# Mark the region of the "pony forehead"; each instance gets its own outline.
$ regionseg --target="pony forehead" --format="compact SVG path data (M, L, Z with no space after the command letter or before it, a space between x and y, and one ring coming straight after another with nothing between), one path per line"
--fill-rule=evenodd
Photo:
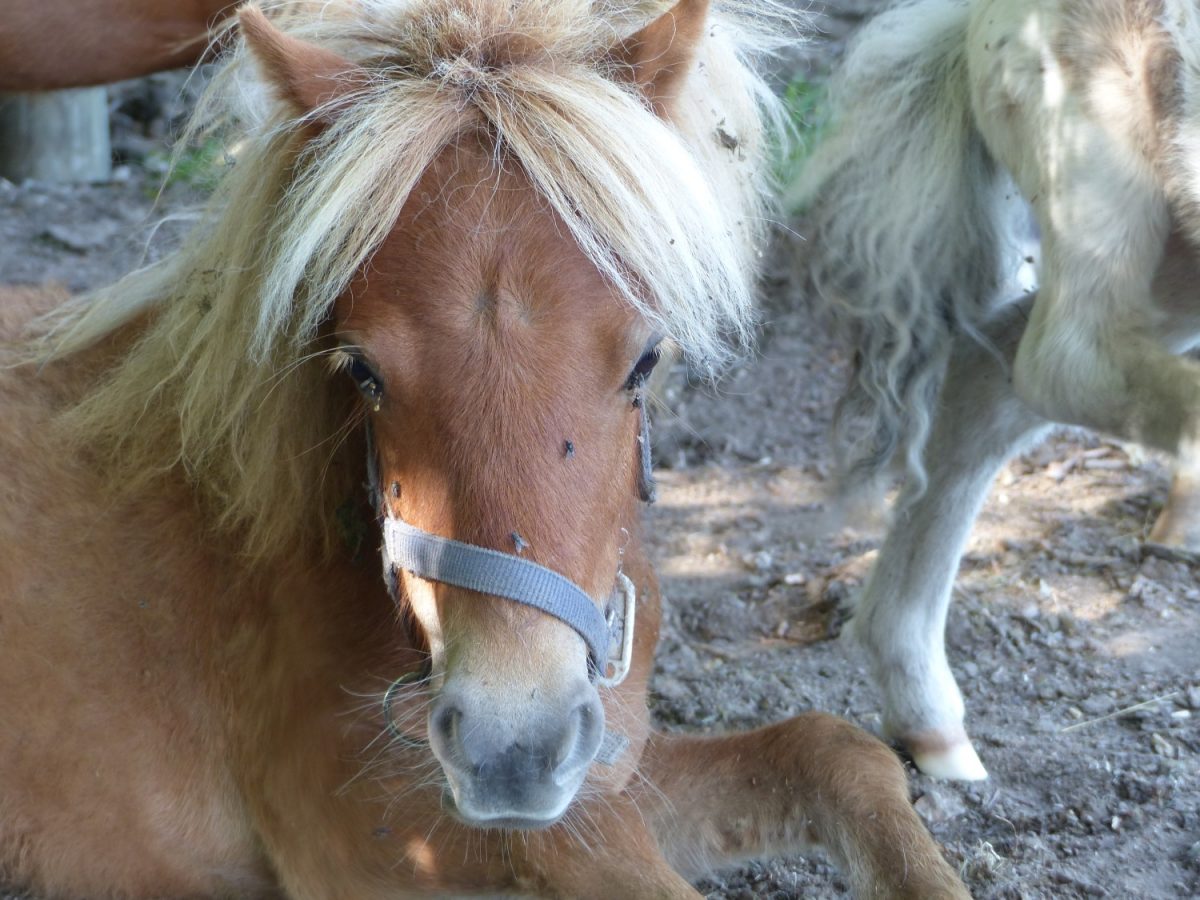
M422 175L445 148L472 129L484 129L490 147L519 162L525 177L586 258L643 318L692 357L695 371L720 362L748 335L755 259L765 234L765 127L779 107L742 54L774 45L777 33L753 20L717 11L666 122L657 118L612 67L606 49L668 5L564 0L299 0L269 7L277 27L342 56L365 71L326 128L316 129L272 98L245 47L235 41L185 132L184 141L207 138L220 127L235 157L186 241L166 258L66 307L45 325L31 355L59 359L95 346L131 322L145 326L133 348L70 414L73 432L125 478L143 478L182 465L222 513L222 527L243 528L250 556L283 553L303 536L336 543L336 519L278 515L280 510L336 510L357 477L349 465L335 478L320 448L345 426L344 398L312 351L337 302L393 230ZM773 0L724 0L721 6L763 8Z
M356 329L366 326L392 333L389 339L404 344L422 338L423 326L405 336L404 321L475 323L486 310L489 319L504 311L497 321L512 320L549 327L565 319L585 327L580 337L592 343L620 342L632 327L640 341L642 319L598 273L572 240L569 230L534 188L519 163L504 158L487 135L473 130L446 146L418 180L396 224L335 306L339 328Z
M610 60L609 51L654 4L596 4L582 0L366 0L280 6L276 25L344 56L368 76L339 102L338 116L300 151L291 184L273 210L271 239L262 260L262 313L254 344L265 349L298 315L301 334L311 334L337 297L386 236L422 175L444 150L469 133L484 135L496 159L520 166L532 186L567 228L585 255L634 307L693 356L715 364L749 333L753 260L758 176L745 154L757 148L759 82L735 57L722 78L737 108L720 113L746 121L740 159L714 159L711 132L698 142L680 128L656 118ZM241 119L257 123L238 136L243 145L267 144L306 120L272 100L270 90L220 92L252 97L259 113ZM234 52L222 77L255 84L261 77L242 48ZM288 154L250 154L243 170L287 164ZM712 93L703 86L680 99L683 121Z

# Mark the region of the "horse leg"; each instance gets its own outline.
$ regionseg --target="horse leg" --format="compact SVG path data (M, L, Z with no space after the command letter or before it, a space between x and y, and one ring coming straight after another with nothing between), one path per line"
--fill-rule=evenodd
M594 795L579 802L568 811L562 823L546 831L510 835L507 842L517 889L524 895L581 900L608 900L619 897L636 900L699 900L701 895L664 857L658 841L645 818L645 811L629 793Z
M1200 445L1200 364L1172 354L1149 322L1160 315L1148 292L1149 279L1160 260L1161 250L1148 248L1141 258L1103 260L1098 256L1087 262L1087 267L1108 272L1083 274L1085 249L1072 239L1058 239L1054 254L1047 254L1049 273L1017 355L1013 380L1018 394L1047 417L1100 430L1178 455L1180 496L1191 492L1200 472L1190 470Z
M1187 550L1193 553L1200 553L1200 460L1190 459L1186 461L1182 460L1176 468L1166 504L1149 533L1148 541L1159 545Z
M824 845L849 880L856 896L863 898L965 898L970 896L911 806L903 766L885 745L859 728L826 713L809 713L747 733L713 737L653 734L646 747L635 784L630 788L666 859L690 877L742 859L791 851L810 844Z
M34 0L6 0L4 7L4 28L0 30L0 91L29 91L68 88L128 79L170 68L194 65L207 53L209 29L235 10L237 0L91 0L85 3L45 3Z
M1094 262L1091 249L1072 237L1058 240L1055 253L1046 255L1055 277L1049 278L1017 357L1014 375L1016 388L1027 402L1052 418L1093 428L1175 454L1175 475L1168 503L1151 533L1151 541L1200 552L1200 367L1195 360L1173 354L1170 343L1179 324L1143 284L1160 264L1162 247L1142 247L1141 253ZM1157 242L1163 242L1158 229L1151 230ZM1107 267L1108 276L1094 271Z
M404 826L382 827L352 808L338 816L316 815L306 818L304 835L282 846L277 835L267 844L286 896L295 900L333 900L348 897L358 900L392 900L416 895L446 897L501 896L601 900L617 897L633 900L699 900L700 894L667 862L628 796L597 798L570 808L565 822L543 831L515 832L487 831L466 827L439 810L435 797L432 802L407 804L403 812Z
M1162 297L1155 279L1174 252L1168 245L1173 223L1196 199L1186 197L1197 173L1182 171L1191 161L1173 155L1172 141L1161 136L1163 109L1146 95L1170 97L1179 71L1156 23L1108 23L1121 31L1116 37L1100 26L1063 60L1053 40L1066 23L1046 21L1034 41L1017 39L1034 33L1024 20L1031 6L1009 21L1002 4L994 3L982 10L972 49L974 104L987 145L1012 171L1023 192L1033 199L1043 238L1042 286L1014 365L1014 387L1025 402L1047 418L1100 430L1176 454L1179 464L1175 501L1178 514L1162 523L1158 536L1187 543L1196 529L1182 521L1193 518L1194 494L1200 482L1200 364L1174 354L1172 333L1194 317ZM1140 57L1113 65L1112 43L1140 27Z
M1022 334L1029 302L1003 309L983 330L987 345L965 335L956 341L923 459L929 479L923 492L907 491L897 503L897 513L855 611L852 631L868 652L872 673L884 697L884 731L906 744L920 770L939 778L980 779L987 775L963 728L963 700L947 662L944 645L945 621L961 551L996 473L1011 456L1045 430L1046 424L1018 401L1009 382L1006 361L1011 360Z
M264 848L285 895L292 900L396 900L401 897L531 896L569 900L605 900L615 897L637 900L698 900L699 894L666 862L629 797L599 792L570 806L563 822L541 831L482 830L463 825L441 808L441 789L419 783L438 781L437 764L425 751L413 750L410 774L346 783L351 774L343 771L338 781L323 774L315 780L309 773L333 770L322 756L295 754L297 765L282 775L282 792L274 791L275 772L257 789L271 794L262 798L258 820ZM411 764L398 758L397 764L409 768ZM287 759L278 768L292 768Z
M444 778L440 765L426 746L381 742L382 721L372 713L356 721L347 716L341 686L348 681L328 672L302 685L295 702L307 702L302 715L292 703L278 705L295 713L282 718L279 742L257 754L246 783L251 816L284 895L294 900L395 900L400 897L530 896L585 900L619 897L634 900L698 900L699 894L665 860L632 800L602 778L587 782L561 822L544 830L517 831L487 830L465 826L442 808ZM271 718L265 714L253 717L256 722Z
M1189 230L1191 241L1180 230L1173 233L1167 242L1165 259L1156 276L1153 286L1153 294L1162 316L1159 322L1159 330L1163 343L1174 353L1183 353L1193 348L1200 337L1200 310L1195 301L1195 281L1200 262L1195 246L1200 246L1200 234L1194 228ZM1200 554L1200 461L1193 446L1181 446L1167 502L1147 537L1150 542Z

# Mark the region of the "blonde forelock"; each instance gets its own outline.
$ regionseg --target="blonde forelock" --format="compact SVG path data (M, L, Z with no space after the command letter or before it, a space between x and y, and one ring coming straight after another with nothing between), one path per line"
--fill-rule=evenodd
M344 56L367 73L315 137L307 121L331 114L318 109L299 119L271 94L246 48L234 42L184 138L220 132L234 158L189 238L169 257L67 307L48 327L41 347L59 359L91 346L146 312L149 323L125 358L67 417L73 433L110 453L126 476L146 477L181 465L213 501L223 524L248 527L250 554L277 553L317 518L321 532L356 476L331 477L330 455L348 413L329 386L328 368L308 358L335 302L392 228L419 178L443 149L467 132L484 130L505 158L516 161L589 258L631 305L682 348L697 366L715 371L748 343L756 262L765 230L766 128L775 116L770 94L744 58L775 34L761 22L718 13L669 123L655 116L609 59L615 41L667 4L539 0L327 0L267 4L276 26ZM280 514L312 503L314 494L322 515Z

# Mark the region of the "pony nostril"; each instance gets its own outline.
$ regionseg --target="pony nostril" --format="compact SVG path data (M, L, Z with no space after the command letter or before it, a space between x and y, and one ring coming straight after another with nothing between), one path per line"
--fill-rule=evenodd
M489 711L475 711L470 703L460 706L453 698L445 697L430 711L429 728L431 748L450 773L499 789L499 785L529 785L543 782L559 784L576 777L592 762L601 743L604 730L604 710L597 695L557 714L547 713L519 725L510 718Z
M572 768L590 761L598 748L603 729L603 711L598 700L590 700L582 703L574 709L569 718L556 751L553 755L553 766L555 771L567 768Z
M581 705L580 738L580 744L587 749L590 759L602 740L605 727L604 711L599 699L595 698Z
M560 734L556 745L552 745L548 758L549 767L550 771L556 771L571 759L577 746L582 728L584 719L588 712L581 707L573 711L568 718L565 726Z
M433 714L431 724L431 730L440 740L444 747L451 747L455 746L462 714L461 709L451 704L447 704L436 710Z

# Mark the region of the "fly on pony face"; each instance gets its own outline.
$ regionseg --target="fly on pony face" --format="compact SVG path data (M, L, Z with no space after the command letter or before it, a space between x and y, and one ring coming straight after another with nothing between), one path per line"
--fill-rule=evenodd
M902 767L881 743L834 717L812 714L740 736L691 737L654 734L644 701L661 609L637 522L648 488L643 385L662 335L701 365L716 366L745 335L763 206L762 82L737 56L756 42L745 22L693 0L598 13L584 0L291 3L272 21L251 6L239 14L243 37L200 113L232 119L238 157L192 235L175 254L102 292L64 305L52 295L14 294L0 312L5 335L41 329L43 359L0 372L7 422L0 449L22 501L0 507L5 546L0 667L1 874L41 891L66 896L367 898L501 892L569 897L696 897L686 878L731 860L824 842L861 896L962 897L966 893L910 807ZM610 688L605 611L624 598L629 677ZM385 572L338 540L349 507L387 548ZM504 592L524 577L548 587L543 605ZM739 137L737 154L712 137L718 125ZM240 120L225 100L249 98Z

